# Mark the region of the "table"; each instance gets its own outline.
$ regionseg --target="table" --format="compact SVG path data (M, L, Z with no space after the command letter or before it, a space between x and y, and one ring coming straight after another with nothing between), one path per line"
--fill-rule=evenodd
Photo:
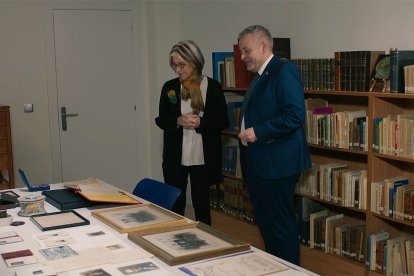
M26 249L30 249L33 253L43 248L35 237L36 236L50 232L50 231L43 232L27 217L18 216L19 207L8 210L8 214L12 216L14 221L21 221L26 222L22 225L18 226L4 226L0 227L0 234L12 231L14 231L25 241L21 242L11 243L0 245L0 253L11 252ZM90 221L90 225L70 228L66 228L67 232L83 230L80 228L97 227L109 233L127 245L138 250L139 246L127 238L127 234L122 234L102 222L91 215L91 210L87 208L80 208L75 210ZM259 249L252 247L252 251L260 253L272 258L288 266L290 269L277 273L277 275L317 275L311 272L273 256ZM152 257L149 259L161 268L162 273L154 273L150 274L144 273L139 273L136 275L188 275L178 268L189 264L184 264L173 266L168 265L156 257ZM36 267L41 267L40 263L14 267L13 269L8 267L2 258L0 261L0 271L2 276L15 275L16 271ZM22 196L33 195L40 195L42 192L33 192L29 193L26 188L18 188L12 190L16 193ZM48 213L60 211L45 201L45 208ZM56 189L63 188L63 184L51 184L52 189ZM147 202L143 199L138 199L143 202Z

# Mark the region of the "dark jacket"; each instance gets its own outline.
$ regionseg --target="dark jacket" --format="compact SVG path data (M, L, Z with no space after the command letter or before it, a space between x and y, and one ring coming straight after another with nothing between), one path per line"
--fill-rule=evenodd
M306 116L303 87L296 66L292 63L280 59L275 56L271 60L257 81L252 83L245 97L243 107L243 111L246 129L252 126L258 140L254 143L249 144L247 151L257 172L264 178L269 179L281 178L299 173L305 169L310 167L311 163L303 127Z
M204 159L208 174L206 175L207 181L210 185L220 182L222 178L222 148L221 131L227 128L229 123L227 115L227 106L221 85L215 80L208 77L208 83L205 104L204 113L200 120L200 126L195 131L202 134ZM183 128L177 124L177 119L181 115L181 102L180 93L181 85L179 79L175 78L166 82L162 88L159 105L159 115L155 120L157 126L164 130L163 159L163 170L176 170L181 164L183 133Z

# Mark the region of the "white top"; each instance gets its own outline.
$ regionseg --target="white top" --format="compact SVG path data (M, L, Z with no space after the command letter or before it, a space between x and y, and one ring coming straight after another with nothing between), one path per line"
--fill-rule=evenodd
M181 164L184 166L201 165L205 165L204 158L203 147L202 134L198 133L193 129L187 129L183 128L183 134L182 155ZM181 111L182 115L192 113L191 102L190 100L184 101L186 100L181 99ZM207 77L203 76L200 86L200 88L204 104L206 104L206 97L208 82ZM200 112L199 117L203 117L203 112ZM182 85L180 89L183 89Z

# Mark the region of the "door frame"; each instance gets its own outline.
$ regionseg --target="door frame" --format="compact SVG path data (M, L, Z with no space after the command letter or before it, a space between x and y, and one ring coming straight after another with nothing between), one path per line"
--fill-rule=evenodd
M61 183L63 179L62 174L62 167L60 147L60 114L58 104L58 96L56 66L56 58L54 44L54 37L53 18L54 10L69 9L122 10L130 10L133 14L133 48L134 58L133 65L134 83L136 114L138 117L136 121L137 137L136 145L137 165L137 172L138 178L149 176L151 169L151 140L150 136L151 122L149 106L149 85L145 67L148 68L148 55L143 55L142 53L148 52L145 41L139 38L146 37L146 32L144 27L142 26L146 19L145 10L145 4L140 1L129 1L91 2L63 1L45 1L44 6L46 62L46 71L49 117L50 140L51 156L51 165L52 181L55 183ZM138 131L140 130L149 130L147 131Z

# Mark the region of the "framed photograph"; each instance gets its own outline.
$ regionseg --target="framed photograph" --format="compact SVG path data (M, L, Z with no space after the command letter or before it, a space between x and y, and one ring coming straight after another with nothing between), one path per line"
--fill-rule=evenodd
M217 231L211 227L199 222L193 224L177 226L166 229L156 229L138 232L133 232L128 234L128 238L146 250L155 255L170 265L175 265L198 260L249 250L250 244L237 240Z
M57 229L66 228L84 225L89 225L91 222L73 210L67 210L65 211L55 212L31 216L30 218L34 223L38 227L43 231L53 230Z
M0 210L5 209L9 209L14 208L19 206L19 202L18 201L19 195L14 192L10 190L8 191L4 191L0 192Z
M133 205L122 207L118 207L93 211L92 210L92 215L117 230L121 233L126 233L144 230L185 224L187 223L187 219L174 213L149 203L147 204Z

